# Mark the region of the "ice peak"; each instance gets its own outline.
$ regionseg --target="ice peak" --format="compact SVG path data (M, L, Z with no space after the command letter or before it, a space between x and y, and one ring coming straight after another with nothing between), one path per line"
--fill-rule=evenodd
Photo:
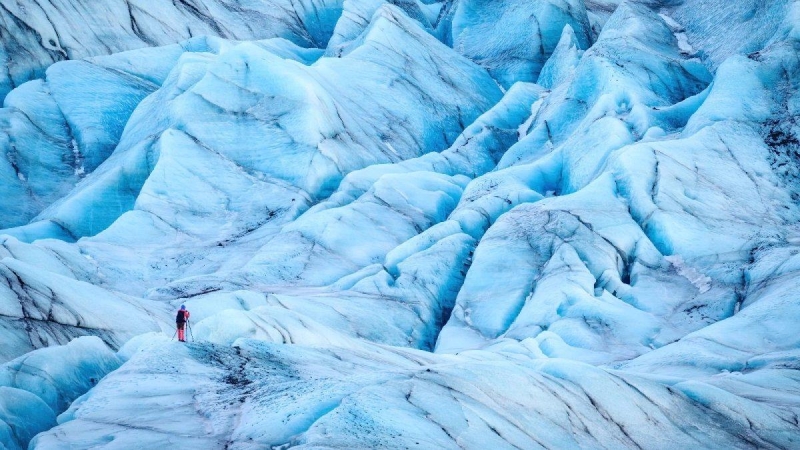
M606 23L598 38L598 42L620 39L625 40L634 40L650 47L658 46L668 48L677 47L676 39L668 25L659 14L646 5L628 1L624 1L617 8Z
M391 3L383 3L374 13L367 27L362 34L349 48L353 49L368 43L392 49L398 52L411 54L418 49L407 48L407 46L416 43L421 44L427 47L441 45L436 39L423 29L419 22L409 17L403 9Z
M581 48L574 31L570 25L566 24L562 32L560 40L553 53L543 67L538 79L537 83L546 88L551 89L562 82L573 72L579 61L581 56L585 52Z

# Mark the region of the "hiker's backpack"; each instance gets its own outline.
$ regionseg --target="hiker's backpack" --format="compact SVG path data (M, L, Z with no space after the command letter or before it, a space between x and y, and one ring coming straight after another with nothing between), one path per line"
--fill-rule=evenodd
M185 313L187 312L184 310L180 310L177 312L176 321L177 322L186 322Z

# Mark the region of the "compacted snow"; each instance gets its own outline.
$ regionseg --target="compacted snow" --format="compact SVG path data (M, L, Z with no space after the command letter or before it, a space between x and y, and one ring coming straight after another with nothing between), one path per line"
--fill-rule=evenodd
M794 1L518 0L175 1L0 1L0 97L0 411L0 448L520 448L800 448L800 149L800 3ZM193 315L187 345L173 340L175 310L184 303Z

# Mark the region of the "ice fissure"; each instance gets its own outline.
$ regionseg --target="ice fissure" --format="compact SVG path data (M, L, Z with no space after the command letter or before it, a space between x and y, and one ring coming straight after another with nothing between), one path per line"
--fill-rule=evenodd
M154 448L178 437L185 448L795 448L800 445L799 298L800 253L799 4L795 1L523 0L352 0L166 1L0 0L0 218L0 444L5 448ZM189 344L173 341L174 310L183 304L192 312Z

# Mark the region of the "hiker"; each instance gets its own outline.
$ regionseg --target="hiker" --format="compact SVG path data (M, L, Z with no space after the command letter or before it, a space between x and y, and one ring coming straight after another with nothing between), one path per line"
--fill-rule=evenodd
M190 316L190 312L186 309L185 305L181 305L180 309L177 313L176 320L176 324L177 328L178 338L180 342L186 342L185 337L185 326Z

